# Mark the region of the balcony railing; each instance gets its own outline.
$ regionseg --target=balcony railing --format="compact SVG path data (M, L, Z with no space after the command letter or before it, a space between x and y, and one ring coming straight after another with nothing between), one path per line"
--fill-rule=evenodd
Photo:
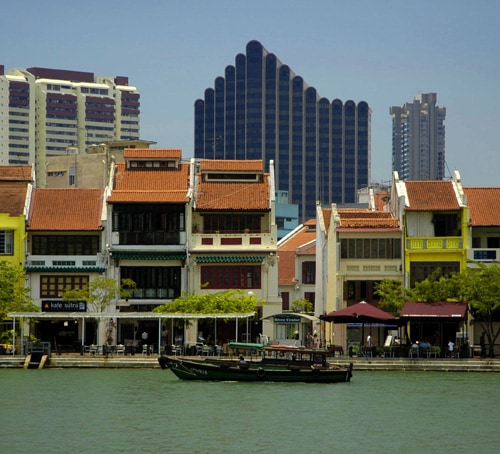
M406 250L411 251L425 250L442 251L454 251L463 250L463 237L413 237L411 238L406 238Z
M119 245L176 245L180 244L180 232L178 231L171 232L161 231L121 231L119 234Z
M249 248L259 248L268 247L274 244L275 247L275 238L273 238L269 232L230 233L226 232L218 233L193 233L191 240L191 248L196 249L196 248L233 249L236 247Z

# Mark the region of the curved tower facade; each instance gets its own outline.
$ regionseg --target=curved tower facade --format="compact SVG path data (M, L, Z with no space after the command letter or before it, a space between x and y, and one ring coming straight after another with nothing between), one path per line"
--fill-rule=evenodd
M258 41L250 41L246 47L246 54L237 54L234 65L226 66L224 77L216 77L213 88L206 88L204 98L195 101L194 158L215 159L263 159L267 168L270 160L275 160L276 190L288 191L288 202L299 205L299 217L301 221L316 217L316 201L320 201L323 205L356 203L356 190L368 185L370 180L370 126L371 110L366 102L341 101L337 99L331 101L322 97L299 76L273 54L268 52Z

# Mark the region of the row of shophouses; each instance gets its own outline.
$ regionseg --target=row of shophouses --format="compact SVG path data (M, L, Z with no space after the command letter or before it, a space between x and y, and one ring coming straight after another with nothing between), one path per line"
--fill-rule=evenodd
M106 188L37 188L31 166L0 166L0 259L23 266L26 284L40 314L10 314L23 320L37 320L30 327L39 339L62 345L104 343L103 333L94 328L87 305L62 300L67 289L81 288L97 277L134 280L136 287L128 299L115 300L106 310L105 317L116 321L115 343L137 342L143 332L148 332L149 342L161 348L179 342L196 343L201 337L220 344L227 340L254 341L261 335L284 342L304 342L315 331L323 343L346 347L349 326L322 322L320 316L363 300L377 306L374 284L384 279L400 280L407 286L424 279L438 267L445 273L496 261L500 252L500 188L463 188L458 171L450 181L400 181L395 172L390 186L383 191L366 190L355 207L317 206L316 219L309 220L278 241L275 211L274 169L272 161L266 173L262 160L183 160L179 149L126 149L123 162L112 162ZM241 319L207 317L181 322L181 315L160 317L150 311L181 296L185 292L197 294L218 292L234 288L255 296L264 303ZM474 333L467 314L444 313L450 323L439 326L441 336L451 336L462 330L476 344L480 333ZM297 301L312 301L314 312L296 313ZM374 327L375 341L382 343L388 330Z

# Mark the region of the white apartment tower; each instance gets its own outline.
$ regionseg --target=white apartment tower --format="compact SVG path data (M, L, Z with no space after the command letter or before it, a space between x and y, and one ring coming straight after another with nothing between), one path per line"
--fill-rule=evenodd
M401 107L397 106L389 108L393 123L392 136L392 170L397 171L401 180L442 180L445 175L445 124L446 108L437 106L437 93L432 93L416 95L413 103L406 103Z
M96 76L92 73L86 72L41 68L10 69L6 75L3 65L0 65L0 165L34 163L38 186L44 186L46 158L74 153L87 153L89 146L111 141L139 140L140 120L140 95L135 87L128 85L128 78L122 76L114 77Z

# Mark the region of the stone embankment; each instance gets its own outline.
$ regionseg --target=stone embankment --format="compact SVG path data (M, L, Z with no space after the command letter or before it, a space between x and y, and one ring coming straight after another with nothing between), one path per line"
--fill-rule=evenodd
M330 363L344 366L353 363L355 371L425 371L448 372L500 372L500 359L482 359L478 358L458 359L419 359L397 358L361 358L337 357L328 359ZM52 355L45 364L44 368L160 368L157 355L144 356L140 355L115 356L93 355L65 354L61 355ZM0 368L25 368L25 356L16 356L0 355Z

